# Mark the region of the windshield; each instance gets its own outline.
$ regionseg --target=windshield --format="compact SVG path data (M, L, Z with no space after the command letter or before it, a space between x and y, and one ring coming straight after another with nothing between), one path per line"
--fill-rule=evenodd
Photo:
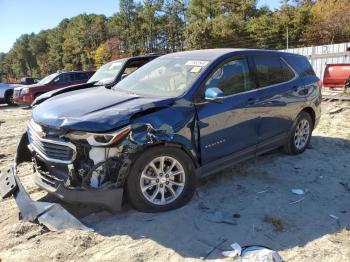
M44 78L37 83L39 84L46 84L50 82L57 76L58 76L58 73L54 73L54 74L49 75Z
M144 96L154 96L177 97L184 93L209 63L209 61L197 60L192 60L187 58L171 57L161 57L150 62L133 73L113 87L113 89L125 91Z
M88 83L95 82L99 84L107 84L113 82L123 65L125 60L118 60L106 64L99 68L95 73L88 81Z

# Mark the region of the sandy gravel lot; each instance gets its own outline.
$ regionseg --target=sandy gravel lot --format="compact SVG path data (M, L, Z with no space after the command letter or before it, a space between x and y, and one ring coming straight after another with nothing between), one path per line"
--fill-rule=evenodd
M71 212L93 228L96 232L84 232L73 230L58 232L50 232L40 225L21 222L18 218L18 209L13 199L0 200L0 261L183 261L198 261L220 242L225 242L209 256L207 260L234 261L221 256L221 250L230 250L229 245L236 242L242 245L261 244L277 250L285 261L350 261L350 193L346 189L346 185L350 185L350 104L329 102L323 104L323 113L320 125L315 131L310 148L304 154L296 156L288 156L279 151L273 152L239 165L201 182L194 199L186 206L174 211L158 214L145 214L137 212L126 205L123 211L113 215L99 209L83 206L64 205ZM27 122L32 111L12 107L0 106L0 168L3 169L12 163L17 141ZM31 179L31 169L28 165L21 168L20 173L21 179L27 190L34 199L47 198L45 193L35 187ZM305 190L306 195L295 195L291 191L294 187ZM340 104L346 107L342 111L334 113ZM339 220L332 218L330 214L337 216Z

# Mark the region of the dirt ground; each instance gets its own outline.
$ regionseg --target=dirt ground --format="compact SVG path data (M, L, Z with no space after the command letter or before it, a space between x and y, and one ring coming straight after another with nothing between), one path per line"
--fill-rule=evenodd
M310 148L304 154L296 156L288 156L279 151L276 151L243 163L201 182L193 200L183 208L169 212L157 214L146 214L137 212L127 205L122 212L113 215L101 210L84 206L63 205L74 215L93 228L94 232L71 230L59 232L50 232L40 225L20 222L18 214L18 209L13 198L0 201L0 261L45 261L49 260L66 261L198 261L217 245L224 242L205 259L210 260L233 261L233 258L225 258L220 254L224 250L230 250L230 244L236 242L242 245L264 245L278 251L285 261L350 261L350 103L324 102L321 122L314 132ZM0 111L0 169L10 166L14 156L16 144L30 117L31 111L12 107L1 106ZM34 185L31 178L31 169L28 165L21 168L20 174L23 184L34 199L44 198L46 194ZM290 191L294 188L303 189L307 194L297 195ZM331 218L332 214L340 219Z

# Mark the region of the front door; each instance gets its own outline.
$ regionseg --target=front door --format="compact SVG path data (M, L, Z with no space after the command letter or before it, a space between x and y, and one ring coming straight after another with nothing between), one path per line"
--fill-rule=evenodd
M201 155L203 165L234 153L238 153L250 148L255 152L255 148L257 143L257 130L259 117L255 105L258 97L254 81L252 81L248 61L245 57L239 57L225 63L216 70L205 84L205 89L216 87L223 91L225 96L223 103L211 102L206 102L196 105L199 123Z

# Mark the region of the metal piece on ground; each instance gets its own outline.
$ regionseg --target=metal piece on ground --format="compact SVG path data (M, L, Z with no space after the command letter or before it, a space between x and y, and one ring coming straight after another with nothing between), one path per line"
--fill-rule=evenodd
M46 226L49 230L53 231L57 231L70 228L82 230L92 230L84 225L60 205L56 203L40 202L33 201L25 190L19 179L16 174L16 168L10 168L6 173L5 177L10 177L8 178L15 182L16 186L7 192L4 191L4 194L0 194L3 198L8 197L13 194L20 211L22 219L25 221L35 222L36 221ZM0 179L0 187L2 188L6 180L2 176Z
M9 169L2 173L0 169L0 194L1 198L6 198L10 196L16 189L17 188L15 179L13 175L12 174L11 169Z

